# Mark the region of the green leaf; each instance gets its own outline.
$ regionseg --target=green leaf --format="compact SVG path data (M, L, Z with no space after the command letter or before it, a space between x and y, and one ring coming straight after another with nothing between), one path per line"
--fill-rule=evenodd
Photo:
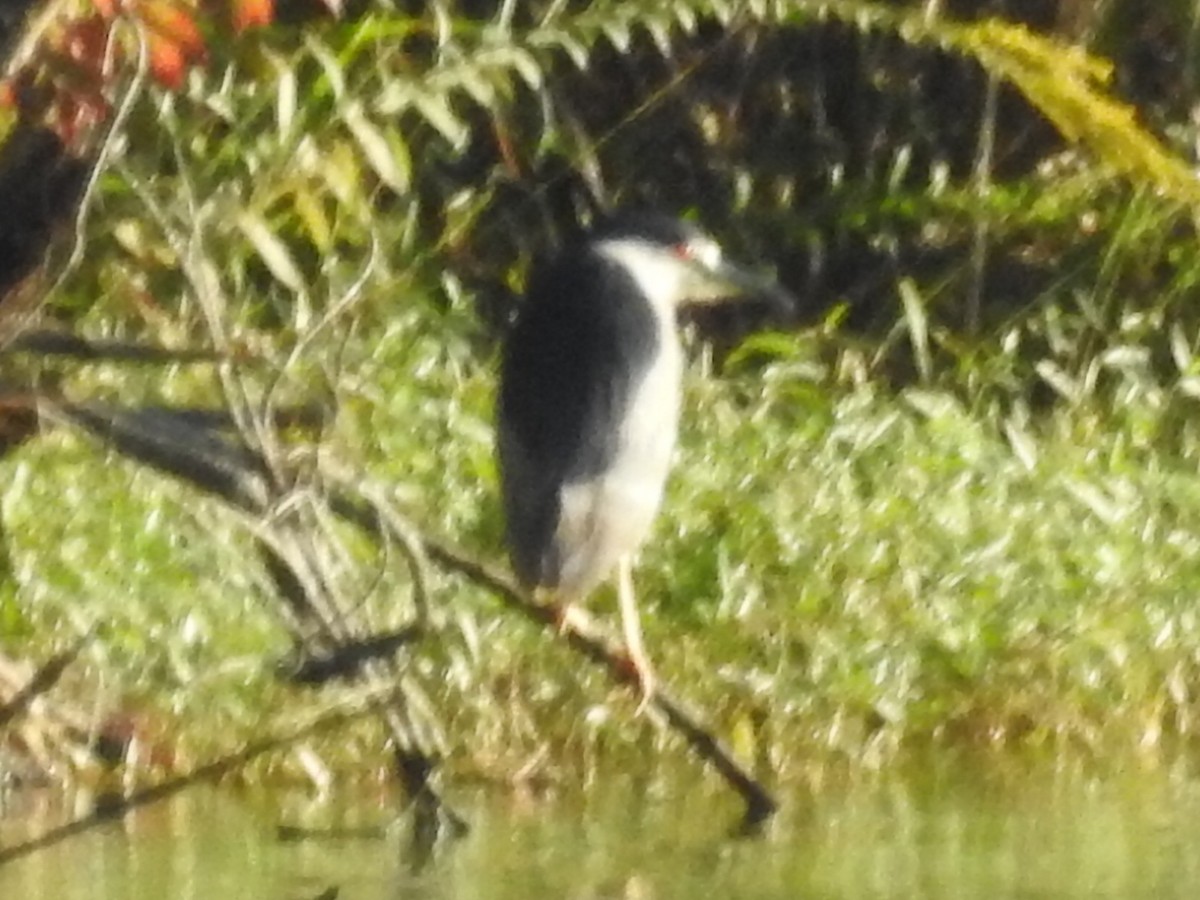
M320 197L306 185L295 192L293 199L293 205L297 216L315 246L321 252L326 254L333 246L333 235L331 226Z
M273 276L288 288L297 293L304 293L304 279L285 244L270 228L262 217L250 211L243 211L237 215L237 226L250 242L261 259Z
M1082 393L1078 382L1065 372L1058 364L1051 360L1045 359L1036 363L1035 368L1039 376L1064 399L1072 403L1076 403L1080 400Z
M923 299L912 279L903 279L898 286L904 310L906 326L912 345L916 363L923 381L931 380L933 370L933 366L929 343L928 320Z
M279 62L277 63L278 75L276 85L276 116L277 128L281 139L286 139L292 131L295 121L297 110L297 85L294 69Z
M629 52L631 44L631 32L628 21L612 21L603 23L603 30L606 36L615 49L624 54Z
M506 48L501 60L502 63L513 69L522 80L531 88L538 90L544 85L544 71L536 57L526 49L519 47Z
M440 92L418 87L408 80L389 84L375 104L375 112L386 118L393 117L411 108L416 110L428 123L456 148L460 149L465 146L469 136L469 127L451 110L447 88ZM456 77L452 79L441 78L461 88L461 83L455 72Z
M451 110L448 98L444 96L422 93L415 95L413 104L424 119L456 148L460 149L466 145L469 137L469 129L461 119Z
M321 66L326 76L333 96L339 100L345 96L347 90L344 71L342 65L331 50L322 43L310 36L306 40L306 45L309 51Z
M352 104L343 111L342 117L362 151L370 167L389 188L398 193L406 192L411 183L411 161L406 147L396 134L391 140L365 116L360 105Z
M480 66L465 67L459 74L458 86L472 97L474 101L486 109L492 109L496 103L497 97L496 85L491 77L492 73L484 71Z
M363 201L361 155L349 141L338 140L321 156L321 164L318 171L320 177L340 203L351 208L357 208Z

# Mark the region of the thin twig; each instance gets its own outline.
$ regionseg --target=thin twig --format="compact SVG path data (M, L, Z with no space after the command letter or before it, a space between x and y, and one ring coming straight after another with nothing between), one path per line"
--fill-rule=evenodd
M52 657L38 669L25 685L4 705L0 708L0 728L25 711L37 698L46 694L54 687L70 665L76 660L92 635L88 634L83 636L69 649Z
M139 39L137 65L102 139L77 209L74 223L71 253L58 271L54 282L46 292L45 296L50 297L57 293L74 273L83 261L87 245L87 227L100 180L115 149L125 135L125 126L145 88L149 66L148 43L139 29ZM119 37L115 29L110 33L105 57L110 60L114 48Z
M414 624L420 627L428 626L430 619L430 608L428 582L428 561L424 548L423 538L411 521L402 515L388 499L383 490L372 484L359 488L357 492L372 506L378 519L378 526L370 532L396 542L401 549L408 567L413 593L413 605L416 617ZM339 481L344 486L348 485L346 481Z
M214 781L244 766L262 755L283 749L315 735L342 727L364 717L376 714L394 701L394 688L367 694L352 704L338 706L325 712L302 726L248 744L241 749L199 766L175 778L134 792L122 800L117 808L106 806L12 847L0 848L0 866L60 842L113 819L117 815L165 800L199 783Z
M68 332L53 330L32 330L23 332L7 343L0 351L7 355L21 353L47 357L59 357L88 362L130 362L156 364L202 362L219 362L225 357L209 349L187 347L173 348L138 342L105 339L93 340Z
M996 124L998 107L999 79L995 74L988 73L972 181L978 204L973 230L970 263L972 275L967 301L967 333L973 337L979 334L982 318L982 308L990 240L990 224L989 215L984 206L992 183L996 136Z

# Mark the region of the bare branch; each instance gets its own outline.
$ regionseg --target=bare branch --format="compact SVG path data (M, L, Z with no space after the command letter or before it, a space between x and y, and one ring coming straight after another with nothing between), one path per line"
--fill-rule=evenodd
M359 719L378 713L394 701L394 689L370 693L351 704L340 705L324 712L306 724L250 743L240 749L159 784L136 791L123 799L118 807L107 805L32 839L10 847L0 849L0 866L61 842L111 820L118 815L168 799L197 784L214 781L241 768L262 755L285 749L312 736L341 728Z
M29 680L7 703L0 707L0 728L4 728L8 723L21 714L39 697L49 693L69 667L78 657L90 638L90 634L77 639L74 645L67 650L52 657L39 668Z
M613 679L641 690L623 653L613 647L605 637L586 623L583 617L573 618L569 628L564 628L557 607L535 603L506 571L483 562L449 543L424 533L421 537L425 552L433 562L488 589L508 607L542 628L547 634L566 641L570 648L606 668ZM668 726L681 735L697 755L716 770L746 802L745 827L754 827L771 816L777 808L777 803L765 787L747 771L717 737L700 723L697 716L660 683L648 699L649 708ZM330 500L335 511L367 532L378 534L378 520L367 505L339 494Z

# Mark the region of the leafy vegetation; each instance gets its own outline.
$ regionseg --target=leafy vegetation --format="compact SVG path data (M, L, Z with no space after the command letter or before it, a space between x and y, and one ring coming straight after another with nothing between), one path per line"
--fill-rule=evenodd
M318 398L337 416L303 451L301 468L332 465L381 485L418 524L492 558L501 555L490 420L496 347L532 260L599 205L652 204L696 214L736 255L767 261L806 302L799 322L766 322L755 309L695 316L688 329L691 360L683 442L667 508L639 569L649 645L663 676L714 709L738 751L796 779L822 764L883 765L918 747L1028 749L1115 759L1189 751L1194 741L1200 629L1190 596L1200 576L1200 440L1193 294L1200 267L1194 232L1193 125L1177 114L1180 97L1123 91L1122 53L1098 19L1081 33L929 11L937 3L616 1L589 4L373 5L207 44L207 62L160 84L134 68L112 83L103 167L80 226L81 242L43 304L44 315L93 336L213 347L233 363L153 369L3 359L4 379L58 378L67 397L266 411ZM208 755L313 702L312 694L277 683L274 665L291 647L261 558L247 550L254 527L221 505L61 428L0 459L0 508L11 566L0 569L0 647L33 658L87 631L97 635L63 691L146 720L155 741L171 730L179 758ZM442 714L441 742L459 768L503 777L561 765L587 770L655 739L648 726L612 712L633 704L464 582L442 573L432 583L436 631L406 669ZM339 586L376 628L398 627L412 609L410 582L393 555L333 526ZM318 747L328 760L354 762L374 748L369 726ZM1181 53L1180 85L1193 84L1197 60ZM1190 3L1153 13L1190 23ZM1088 40L1119 60L1116 68L1088 52Z

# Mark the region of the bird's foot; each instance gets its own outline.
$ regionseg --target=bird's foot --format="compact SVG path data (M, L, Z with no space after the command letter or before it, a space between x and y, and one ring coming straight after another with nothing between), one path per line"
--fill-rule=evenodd
M620 659L620 665L623 679L639 694L639 700L635 714L640 715L647 711L655 696L657 683L656 676L648 659L644 654L630 649Z
M573 632L586 634L590 627L590 619L584 609L575 604L567 602L554 602L549 604L553 625L560 635Z

